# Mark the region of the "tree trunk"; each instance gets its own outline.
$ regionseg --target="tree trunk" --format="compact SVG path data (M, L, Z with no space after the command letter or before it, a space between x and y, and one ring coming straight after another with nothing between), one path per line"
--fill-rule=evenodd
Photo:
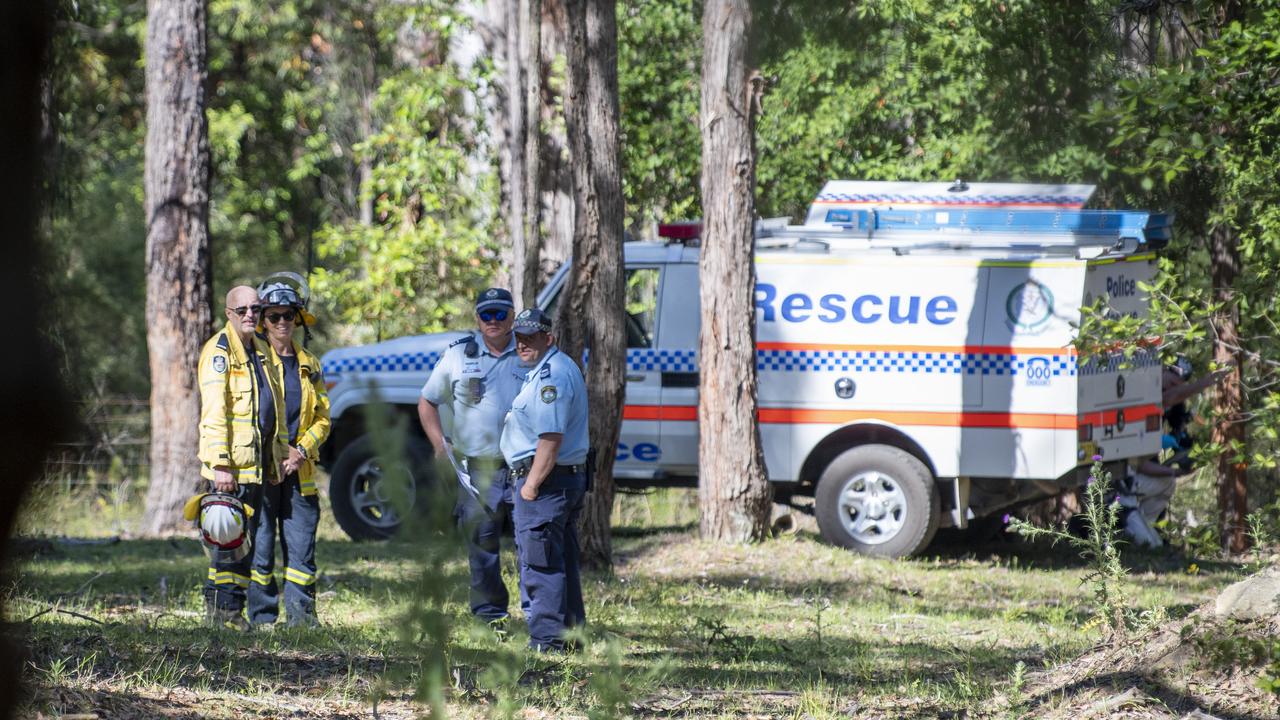
M1225 449L1217 458L1218 499L1221 545L1226 552L1241 553L1247 548L1246 526L1247 502L1247 434L1243 377L1245 356L1241 349L1238 308L1234 286L1242 268L1237 240L1231 227L1224 223L1215 227L1210 234L1210 259L1214 304L1222 306L1215 319L1214 361L1220 366L1231 366L1230 372L1219 385L1214 400L1214 421L1212 425L1212 443Z
M196 365L202 345L211 331L211 262L208 233L210 163L206 109L206 10L204 0L149 0L146 46L147 125L144 187L145 191L148 343L151 377L151 480L146 499L145 532L152 535L170 532L181 526L180 510L185 500L202 486L197 457L200 402L196 380Z
M6 323L7 339L16 350L0 356L0 433L5 439L5 451L0 456L0 574L11 578L8 544L26 492L41 474L47 454L55 440L68 430L71 421L66 395L56 373L57 363L42 331L49 327L40 287L41 269L36 230L39 213L49 194L40 190L42 157L40 97L42 60L47 63L53 2L6 2L0 6L0 104L0 163L0 215L6 222L5 262L0 265L0 304L14 310ZM8 718L19 701L25 640L15 628L0 635L0 718ZM0 594L0 616L10 617L5 606L10 593Z
M612 472L622 416L625 385L625 358L623 250L623 208L619 135L616 9L614 0L566 0L568 50L565 113L572 163L575 210L572 269L557 320L560 348L574 359L582 358L584 348L591 348L586 373L590 396L590 442L597 451L594 486L586 499L580 527L584 565L607 569L612 563L610 523L614 494Z
M541 0L543 21L540 40L544 77L542 86L540 152L541 219L539 284L543 286L562 264L569 259L572 249L574 230L574 206L572 170L568 158L568 143L563 116L556 109L564 105L564 82L562 77L553 74L554 69L564 66L557 60L566 54L565 30L567 25L563 0Z
M524 110L525 90L522 69L524 56L521 51L521 6L526 0L506 0L504 11L505 37L505 109L507 124L502 153L506 155L508 172L505 181L504 195L507 199L507 211L503 214L511 252L510 285L514 297L523 299L526 294L524 265L527 252L527 240L525 235L527 172L525 161L527 128L527 115Z
M755 276L753 267L755 166L753 128L756 86L749 76L746 55L751 18L748 0L711 0L704 6L701 114L702 136L702 196L704 211L700 264L701 334L699 350L699 497L702 537L727 542L745 542L763 539L767 534L771 499L757 421L757 378L754 319Z
M539 287L539 262L541 246L541 148L542 80L541 40L542 0L521 0L521 40L523 47L525 89L524 110L524 185L523 196L525 204L523 236L524 242L520 284L523 307L533 307Z

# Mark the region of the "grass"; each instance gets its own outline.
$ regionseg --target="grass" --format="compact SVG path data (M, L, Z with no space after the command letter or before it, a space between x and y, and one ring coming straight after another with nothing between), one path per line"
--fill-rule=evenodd
M1020 685L1022 675L1070 659L1100 640L1091 590L1079 582L1088 569L1067 551L1007 541L974 549L945 536L925 558L899 562L864 558L833 547L804 530L751 547L721 547L696 539L693 491L671 490L622 497L615 518L616 572L585 576L589 629L585 651L559 659L527 655L520 622L505 644L467 618L465 554L445 567L451 610L449 714L458 717L762 717L807 718L896 716L945 717L998 711L988 705L996 692ZM111 524L93 524L94 496L64 496L37 498L39 513L28 513L17 573L5 583L10 636L20 635L30 651L23 675L30 689L24 716L97 712L103 717L371 717L416 717L420 640L405 634L417 576L418 547L407 541L358 544L346 541L325 513L318 550L321 629L286 629L243 635L202 629L199 587L207 565L195 539L123 539L95 544L84 540L128 526L128 498ZM1238 566L1173 554L1129 554L1124 591L1139 608L1163 608L1178 618L1239 576ZM40 539L41 535L77 535L77 540Z

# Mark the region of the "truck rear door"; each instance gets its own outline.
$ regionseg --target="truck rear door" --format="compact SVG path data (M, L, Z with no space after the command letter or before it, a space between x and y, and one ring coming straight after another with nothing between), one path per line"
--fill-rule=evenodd
M1155 455L1159 450L1162 432L1161 365L1156 348L1139 348L1126 360L1121 352L1080 359L1078 390L1078 432L1083 462L1088 462L1093 454L1100 454L1107 460ZM1155 255L1144 254L1125 258L1091 261L1086 269L1084 303L1086 307L1105 299L1106 313L1144 318L1148 312L1148 296L1139 288L1139 283L1151 282L1156 270Z

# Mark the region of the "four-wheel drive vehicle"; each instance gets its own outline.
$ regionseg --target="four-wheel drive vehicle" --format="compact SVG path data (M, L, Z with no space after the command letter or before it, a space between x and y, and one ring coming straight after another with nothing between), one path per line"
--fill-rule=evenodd
M833 543L865 553L902 557L924 549L939 526L954 526L1077 486L1095 454L1114 464L1158 452L1161 432L1160 366L1155 352L1141 351L1124 363L1117 357L1081 359L1073 346L1083 307L1105 298L1111 312L1144 316L1148 303L1140 284L1154 275L1155 251L1167 241L1169 217L1134 211L1081 210L1093 190L1091 186L830 182L814 202L803 226L764 220L757 230L755 306L760 430L775 496L811 495L821 534ZM615 476L621 485L692 485L697 482L699 290L697 224L663 226L661 241L626 243L628 345L625 412ZM412 414L419 390L455 333L403 338L374 345L331 351L322 360L331 388L334 434L325 449L335 518L355 538L386 536L396 526L361 417L375 396ZM563 267L537 301L544 308L555 304L566 273ZM430 450L417 431L410 448L415 459L425 459Z

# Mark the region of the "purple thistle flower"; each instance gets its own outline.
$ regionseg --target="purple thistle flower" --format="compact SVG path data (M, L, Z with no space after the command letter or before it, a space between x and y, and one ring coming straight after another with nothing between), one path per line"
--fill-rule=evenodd
M1092 460L1095 462L1099 462L1103 460L1103 456L1098 454L1096 454L1092 456Z
M1008 525L1010 523L1011 519L1011 515L1007 513L1003 515L1002 521L1004 525Z

